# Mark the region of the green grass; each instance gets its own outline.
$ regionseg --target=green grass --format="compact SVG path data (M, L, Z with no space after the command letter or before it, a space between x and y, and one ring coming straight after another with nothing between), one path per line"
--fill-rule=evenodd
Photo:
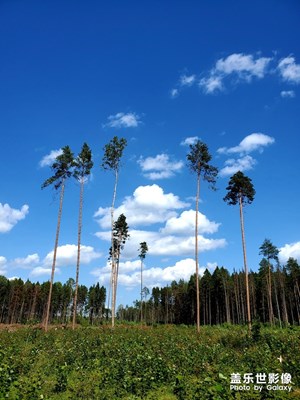
M300 398L300 327L280 329L263 328L256 331L255 340L249 338L245 327L229 326L203 327L199 336L193 327L160 326L153 328L143 328L131 326L117 326L113 331L107 327L89 328L79 328L75 330L52 329L47 333L37 329L24 327L12 332L0 331L0 399L80 399L113 400L117 399L136 400L140 399L155 400L234 399L275 399ZM230 379L232 373L250 373L290 373L292 377L292 392L266 390L261 394L256 391L230 391ZM282 364L278 359L281 355Z

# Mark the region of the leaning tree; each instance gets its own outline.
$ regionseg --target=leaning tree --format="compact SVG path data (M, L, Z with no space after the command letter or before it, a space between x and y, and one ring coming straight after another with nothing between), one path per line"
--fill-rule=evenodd
M112 202L111 209L111 263L112 267L111 276L112 300L112 327L114 327L115 313L115 307L114 300L116 297L115 290L116 292L116 267L117 269L115 258L115 243L113 231L114 229L114 210L119 172L121 163L121 159L125 148L127 144L127 140L124 138L118 138L116 135L109 143L105 145L104 150L104 154L101 165L104 170L109 170L114 173L115 179Z
M196 174L197 181L196 200L195 225L195 254L196 276L196 293L197 315L197 332L200 333L200 304L199 281L199 273L198 250L198 215L200 192L200 181L201 177L210 184L210 188L215 188L215 184L218 172L217 168L209 164L212 158L209 152L206 144L198 140L195 144L190 144L190 153L187 154L188 166L191 171Z
M60 198L57 224L52 266L50 282L49 291L46 309L46 314L44 322L44 328L46 332L48 329L48 324L50 311L52 292L55 269L60 228L64 195L65 188L65 184L66 180L72 176L74 164L74 157L72 152L69 146L62 147L62 153L57 156L51 168L54 173L54 175L47 179L42 185L42 189L54 184L54 189L56 190L60 189Z
M234 205L239 204L240 216L242 243L244 263L245 275L246 295L247 313L248 325L249 333L251 330L251 315L250 300L249 287L248 270L246 250L245 235L244 225L243 208L246 204L250 204L253 202L255 194L255 190L253 186L252 181L249 177L245 176L240 170L230 178L228 186L226 189L228 191L226 195L223 200L229 205Z
M77 309L78 287L79 278L80 260L81 241L82 221L83 198L84 190L84 184L91 172L93 165L92 157L92 153L87 143L84 143L80 152L74 161L74 171L73 175L80 185L79 215L78 218L78 234L77 255L76 272L75 289L73 307L73 318L72 325L73 331L75 328L76 317Z

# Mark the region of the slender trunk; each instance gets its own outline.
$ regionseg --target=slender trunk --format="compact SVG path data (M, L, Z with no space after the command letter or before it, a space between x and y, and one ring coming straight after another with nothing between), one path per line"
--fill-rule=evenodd
M119 266L120 255L120 251L118 251L117 256L115 259L115 284L114 299L114 303L116 306L116 296L118 280Z
M114 187L112 203L111 210L111 238L112 258L111 256L112 264L112 280L111 284L112 288L112 298L112 328L114 328L115 324L115 311L116 289L116 272L115 253L114 238L113 234L114 222L114 210L116 195L117 186L118 178L118 171L116 168L115 173L115 183Z
M294 291L295 303L297 314L298 322L300 325L300 313L299 298L299 294L297 293L296 286L294 286ZM297 281L296 284L297 286Z
M278 298L277 287L275 279L275 277L273 274L274 286L275 296L275 300L276 304L278 317L280 328L282 328L281 316L280 311L279 302Z
M239 196L240 214L241 229L242 237L243 254L244 262L245 276L246 294L247 314L248 324L248 328L250 334L251 331L251 320L250 299L249 290L248 273L248 269L246 251L245 235L244 230L243 206L242 201L242 196Z
M199 271L198 250L198 210L199 206L200 186L200 174L198 174L197 177L197 184L196 205L195 226L195 254L196 276L196 308L197 328L197 332L200 333L200 302L199 281Z
M271 270L271 266L269 258L268 259L268 286L269 304L269 316L270 324L273 325L274 321L274 315L272 301L272 291Z
M226 321L227 323L231 323L230 312L230 301L226 285L225 279L223 279L224 290L225 298L225 303Z
M82 177L80 180L80 198L79 207L78 228L78 235L77 256L76 272L75 289L73 307L73 315L72 328L74 331L75 327L77 310L78 289L79 277L80 259L81 243L82 219L83 200L84 186L84 180Z
M33 320L35 315L36 303L38 290L38 286L36 284L34 291L34 295L33 300L31 306L29 318L29 320Z
M25 299L23 299L22 302L18 318L18 322L21 323L22 323L22 317L24 309Z
M143 262L141 258L141 307L140 320L142 325L143 321L143 302L142 304L143 298L143 289L142 291L143 287Z
M52 267L51 274L49 291L47 304L46 313L44 324L44 329L47 333L50 312L52 293L52 292L54 277L56 262L58 244L60 229L63 202L65 185L65 183L63 180L61 187L60 196L60 200L58 216L56 234L54 249Z
M238 325L240 322L241 317L240 316L240 310L239 293L238 277L235 273L234 280L234 290L236 306L237 320Z

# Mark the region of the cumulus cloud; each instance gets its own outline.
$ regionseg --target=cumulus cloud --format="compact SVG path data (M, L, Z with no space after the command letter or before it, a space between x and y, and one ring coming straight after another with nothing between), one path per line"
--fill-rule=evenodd
M195 272L195 261L191 258L186 258L176 262L175 264L164 268L156 267L146 268L143 273L143 281L145 285L150 288L152 287L165 285L175 280L178 281L181 279L188 281ZM128 288L132 288L140 285L140 272L138 269L129 274L122 271L120 266L120 273L118 279L119 284ZM93 272L94 276L99 276L99 280L102 285L110 283L110 272L105 267L102 269L98 269ZM208 266L200 266L199 271L200 275L202 275ZM215 265L215 263L210 263L210 266Z
M294 57L290 56L289 57L283 58L278 64L278 69L280 74L283 79L284 80L290 83L294 83L296 84L300 83L300 64L296 64L295 59Z
M231 147L223 147L218 149L217 152L220 154L239 154L241 158L231 158L225 161L224 166L220 171L220 176L228 176L233 174L241 170L241 172L253 169L257 162L254 158L248 154L255 151L263 152L264 148L274 143L275 139L267 135L260 133L252 133L244 138L237 146Z
M258 150L258 151L262 152L264 147L268 146L274 143L275 139L267 135L260 133L252 133L244 138L240 143L238 146L230 147L231 148L223 147L218 149L217 152L221 154L231 154L238 153L242 155L245 154Z
M51 166L54 162L57 157L62 154L62 149L58 149L60 150L53 150L47 155L45 155L39 163L40 167Z
M216 62L215 69L215 73L220 73L225 75L236 74L241 78L249 80L254 76L260 78L264 77L267 68L272 58L260 57L254 60L254 56L250 54L235 53L230 55L224 59L220 59Z
M194 253L195 245L195 238L192 226L180 229L179 226L169 228L155 231L130 229L130 238L126 243L122 252L122 259L131 259L137 256L140 241L146 241L149 249L148 254L152 256L189 256ZM201 234L198 235L199 251L200 253L213 250L220 248L223 248L228 244L224 238L218 239L206 238ZM110 243L110 231L101 231L96 233L97 237ZM217 229L214 223L210 223L212 226L206 228L211 232L215 229ZM200 224L199 229L203 231L205 228L201 228Z
M279 249L279 258L282 263L286 263L289 258L293 258L300 262L300 241L297 242L289 244L285 244L284 246Z
M136 260L131 261L131 260L124 261L120 261L119 266L119 273L122 274L126 274L136 272L134 271L139 271L140 274L141 265L141 261L136 259ZM94 269L91 273L91 274L95 276L99 276L101 274L108 274L110 277L111 269L111 263L108 261L106 261L106 265L103 267Z
M234 53L224 58L217 60L214 67L210 70L209 74L201 79L198 85L203 88L204 92L208 94L212 94L224 90L224 80L227 79L233 78L235 83L239 81L243 81L250 82L254 78L263 78L266 74L272 58L260 57L255 58L252 54Z
M175 172L179 171L183 168L184 164L182 161L170 161L168 154L160 154L154 157L141 158L137 161L144 173L144 176L151 180L155 180L160 179L169 178L175 175Z
M178 196L177 196L172 193L165 193L161 187L155 184L152 185L140 186L134 191L133 196L126 197L121 206L115 209L115 220L122 213L126 216L128 224L131 228L138 225L148 225L161 222L164 222L176 214L176 210L188 206L188 203L181 201ZM109 228L111 224L110 215L110 207L104 208L100 207L94 215L102 229Z
M194 75L182 75L179 80L178 86L179 90L185 86L193 86L197 81L199 86L205 94L215 94L224 91L226 86L239 84L245 82L249 83L256 79L262 79L269 74L275 77L279 76L285 81L289 83L296 84L300 84L300 64L296 63L295 57L291 56L283 58L278 62L274 57L264 57L259 55L240 53L234 53L222 58L218 59L208 72L202 73L200 77ZM174 89L177 96L178 94L178 89Z
M225 165L219 172L220 176L229 176L234 174L239 171L243 172L248 170L252 170L256 164L257 162L255 159L248 155L244 156L244 157L236 159L229 159L225 161Z
M37 253L34 254L26 256L28 257L22 258L16 258L12 261L11 262L12 265L19 267L30 267L39 263L40 261L40 259Z
M0 256L0 268L6 265L7 264L7 260L4 256Z
M187 210L183 211L179 217L173 217L169 219L166 223L165 228L161 229L161 233L166 234L192 235L194 233L195 217L195 210ZM211 234L217 232L218 228L219 228L220 224L215 222L210 221L205 215L198 211L198 230L199 234L207 233Z
M114 128L122 128L139 127L137 126L141 124L140 116L135 113L126 113L120 112L114 115L110 115L108 118L108 122L103 126Z
M0 275L5 275L7 272L6 268L7 266L7 260L4 256L0 256Z
M126 215L129 227L130 237L125 244L122 254L122 261L126 260L127 264L122 264L123 271L138 269L138 264L132 264L132 260L136 258L138 254L140 243L146 240L148 247L148 255L166 258L173 257L189 257L193 256L195 248L194 226L195 222L195 211L191 209L182 211L178 215L178 210L189 206L172 193L164 193L162 189L157 185L141 186L137 188L132 196L125 198L124 202L116 211L115 219L121 212ZM210 220L203 214L199 212L199 217L198 222L199 226L198 243L200 253L217 249L223 248L228 244L224 238L208 238L203 236L206 234L213 234L217 232L220 224ZM95 215L99 220L99 225L103 230L96 233L95 235L102 240L106 241L109 246L111 240L110 223L110 209L100 208ZM122 275L122 271L120 266L120 283L124 278L124 282L132 279L127 272ZM107 263L106 267L102 267L102 273L110 274L110 268ZM142 229L135 229L136 226L142 226ZM144 229L147 226L153 226L148 230Z
M77 245L73 244L68 244L57 247L56 265L59 267L63 266L76 265L77 257ZM95 259L101 257L101 254L95 251L93 247L89 246L81 245L80 252L80 260L81 264L88 264ZM53 251L48 253L43 262L43 267L47 268L48 266L52 265L53 257Z
M282 98L294 98L295 96L295 92L292 90L288 90L286 91L281 91L280 95L281 95Z
M0 233L5 233L10 231L19 221L24 219L28 213L29 211L29 206L25 204L25 205L22 206L20 210L11 208L8 204L4 204L0 203Z
M51 272L51 268L47 268L39 266L39 267L32 268L34 269L30 272L30 276L34 277L43 276L48 276L50 277ZM56 273L60 273L60 272L59 268L57 268L55 269Z
M183 140L180 144L183 146L187 146L195 144L199 139L199 137L198 136L194 136L192 137L188 137Z

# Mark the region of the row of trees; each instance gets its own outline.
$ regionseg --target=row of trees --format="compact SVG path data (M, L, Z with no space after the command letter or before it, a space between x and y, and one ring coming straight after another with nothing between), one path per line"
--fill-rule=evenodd
M251 315L251 319L257 319L265 323L282 325L291 324L300 324L300 266L295 259L290 258L285 266L280 266L276 254L278 250L267 238L262 245L260 251L263 256L258 272L249 272L249 287ZM192 275L188 282L181 280L165 287L155 287L150 291L144 287L141 291L141 299L136 301L133 306L119 306L116 315L119 320L133 321L138 322L142 319L144 323L150 324L159 323L194 324L197 319L196 284L196 275ZM248 322L246 295L245 272L235 272L231 274L224 268L217 267L212 274L207 269L198 281L201 294L200 318L203 324L218 324L225 323L243 324ZM45 320L50 282L38 283L24 282L20 279L9 280L0 275L0 323L10 324L19 323L39 323ZM111 310L105 309L106 289L98 283L88 288L83 285L78 285L77 296L77 322L85 321L91 324L101 323L105 319L111 317ZM70 278L65 284L58 282L53 283L49 321L64 324L72 321L75 290L75 280Z
M77 308L78 282L80 258L80 243L82 220L82 209L84 181L89 174L93 164L89 147L85 143L81 152L76 159L68 146L62 148L62 154L58 156L52 166L55 175L45 181L42 188L54 183L54 189L60 189L60 200L52 269L45 321L45 331L48 324L57 251L65 183L66 179L74 176L80 183L80 193L78 229L78 252L76 274L73 313L73 328L75 323ZM117 220L114 219L114 212L121 159L125 148L127 144L126 139L115 137L104 147L104 154L101 166L104 170L111 170L114 174L114 184L111 208L111 246L109 252L109 259L111 263L111 274L110 289L108 299L108 308L111 300L112 328L115 324L116 306L116 300L119 266L120 255L125 243L129 236L128 227L125 214L121 214ZM197 181L196 196L195 229L195 286L196 317L197 331L200 332L200 316L201 312L200 295L198 232L198 217L200 194L200 184L201 180L208 182L210 187L214 189L218 173L218 169L210 164L211 157L206 144L198 140L196 143L190 145L190 151L187 155L188 166L192 172L196 174ZM230 178L224 201L229 205L239 204L244 265L246 315L249 329L251 329L251 323L254 312L250 307L254 307L251 295L248 272L243 212L243 207L254 200L255 192L251 179L239 171ZM268 271L266 292L267 296L268 311L271 324L274 317L272 295L273 288L270 259L276 259L278 253L274 255L271 243L266 242L261 249ZM148 250L147 243L143 241L140 245L141 273L141 282L140 319L143 320L143 297L145 293L143 286L143 261Z
M264 257L260 263L259 272L250 272L248 276L249 290L249 298L251 313L250 320L257 320L263 323L276 324L281 326L289 324L300 324L300 266L295 259L290 258L285 266L280 266L276 259L271 260ZM248 307L246 299L246 286L245 271L229 273L227 269L217 267L212 274L207 269L198 281L201 294L200 318L203 325L208 325L225 323L242 324L248 323ZM117 315L120 320L139 321L140 309L144 308L144 321L148 324L163 323L186 324L193 324L197 321L196 282L196 274L187 282L182 280L173 282L168 286L160 288L155 286L143 302L136 301L133 306L119 306ZM265 246L272 242L266 240L261 248L264 253Z
M83 203L84 184L91 172L93 166L92 155L91 151L88 145L84 143L81 151L76 158L68 145L63 147L61 154L57 156L51 167L54 174L43 183L42 188L54 185L55 190L60 190L60 197L57 224L49 289L44 325L47 332L50 315L50 311L58 246L62 213L65 186L67 179L74 177L80 184L79 206L78 227L78 239L75 287L73 303L73 330L75 327L77 305L79 281L80 257L81 239L82 223ZM104 170L112 171L114 175L114 184L111 208L111 246L109 250L109 259L111 263L111 273L110 288L108 302L108 309L111 300L112 318L112 327L114 327L115 321L117 287L120 255L126 241L129 238L128 227L125 214L121 214L115 222L114 212L121 159L127 143L126 139L115 137L104 147L104 153L101 166ZM141 260L141 272L142 270L142 259L144 259L148 249L146 243L142 241L140 254Z
M197 331L200 332L200 298L199 275L198 244L198 213L200 194L200 184L201 178L208 183L212 189L215 189L215 185L218 173L218 169L210 164L212 158L209 152L206 144L198 140L195 144L190 144L190 152L187 156L188 165L191 171L196 174L197 179L196 200L195 227L195 255L196 277L196 311ZM244 263L246 296L248 327L249 331L251 330L251 318L250 297L248 277L248 271L246 251L245 231L244 228L243 207L247 204L251 204L254 199L255 191L251 179L246 176L240 171L239 171L230 178L226 197L225 195L224 200L229 205L234 205L239 204L242 239L242 243Z
M39 282L33 283L28 280L25 282L20 279L9 280L3 276L0 276L0 323L8 324L23 323L42 323L45 319L47 311L50 283L49 281L41 284ZM92 325L103 320L104 314L107 315L107 310L105 309L106 289L98 283L88 288L83 285L78 285L76 305L77 309L77 322L81 322L84 317ZM66 283L54 282L52 288L52 293L50 310L49 315L49 322L64 324L70 323L73 319L74 298L76 285L74 279L70 278Z
M78 241L77 252L76 275L74 298L73 317L73 330L75 327L75 323L76 317L79 279L80 257L81 241L82 217L84 183L89 175L93 166L92 155L91 151L88 145L84 143L80 152L76 158L68 145L62 148L62 153L57 156L51 167L54 173L54 174L42 184L42 188L45 188L53 184L55 189L56 190L60 189L60 198L57 224L55 240L53 257L51 273L46 311L44 322L45 331L47 332L50 315L50 311L53 287L59 238L64 196L66 180L73 177L80 183L79 209L78 224Z

